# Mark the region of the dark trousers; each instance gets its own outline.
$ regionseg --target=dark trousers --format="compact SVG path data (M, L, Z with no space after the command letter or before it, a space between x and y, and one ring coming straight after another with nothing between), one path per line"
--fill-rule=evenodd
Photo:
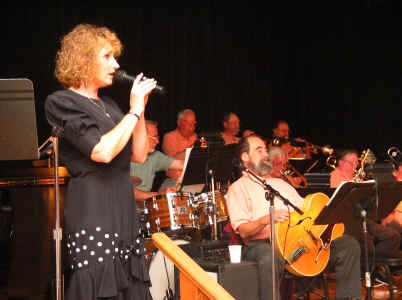
M360 246L356 239L348 235L344 235L331 243L329 266L334 267L337 279L336 292L336 298L341 298L352 297L360 299L361 295L360 266ZM266 241L250 241L244 248L243 255L243 259L257 262L259 275L259 292L261 300L272 300L272 264L271 245ZM285 261L277 255L275 255L276 277L276 300L280 300L280 294L279 289L280 285L280 281L283 275Z
M390 226L386 226L377 223L370 219L367 220L368 232L368 248L370 255L373 251L374 248L377 255L395 252L400 249L401 236L399 232Z

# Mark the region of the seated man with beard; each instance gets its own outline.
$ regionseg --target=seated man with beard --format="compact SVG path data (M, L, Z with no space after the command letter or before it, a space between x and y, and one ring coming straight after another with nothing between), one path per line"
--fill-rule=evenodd
M230 186L226 198L230 221L234 231L240 235L245 244L242 253L243 259L258 262L259 292L261 300L273 299L271 244L269 240L271 226L269 212L269 202L265 199L266 188L248 172L244 171L241 177ZM335 267L337 285L336 290L336 299L361 298L360 263L360 245L352 236L344 235L332 241L329 264ZM298 207L302 207L304 200L291 185L279 178L274 178L270 175L272 168L268 156L266 144L259 136L252 135L242 139L239 144L239 152L238 157L242 165L279 192L283 196ZM287 207L279 198L275 196L275 222L282 222L289 219L289 212L294 209ZM280 256L276 254L275 263L277 275L276 290L277 300L280 300L279 285L284 270L285 262Z

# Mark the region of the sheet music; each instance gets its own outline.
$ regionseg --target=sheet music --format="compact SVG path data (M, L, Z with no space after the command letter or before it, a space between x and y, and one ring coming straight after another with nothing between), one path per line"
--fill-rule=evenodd
M182 186L182 184L185 172L186 172L187 166L191 152L193 148L192 147L190 148L186 148L184 163L183 169L181 175L179 179L178 184L181 188L180 190L184 192L196 193L200 193L203 189L205 185L206 184L197 184Z
M187 166L190 154L192 150L192 148L186 148L185 155L183 170L182 169L181 175L179 179L179 183L181 184L183 180L183 179Z

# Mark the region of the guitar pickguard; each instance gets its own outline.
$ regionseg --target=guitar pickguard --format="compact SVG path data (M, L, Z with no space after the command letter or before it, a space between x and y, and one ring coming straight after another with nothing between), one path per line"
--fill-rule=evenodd
M275 224L275 247L277 251L287 262L285 266L287 270L296 275L301 276L313 276L317 275L325 269L329 260L331 241L343 234L344 230L343 223L330 225L316 225L315 220L321 211L327 204L329 200L328 196L322 193L315 193L307 196L302 208L303 214L301 215L295 212L291 213L289 220L284 222Z

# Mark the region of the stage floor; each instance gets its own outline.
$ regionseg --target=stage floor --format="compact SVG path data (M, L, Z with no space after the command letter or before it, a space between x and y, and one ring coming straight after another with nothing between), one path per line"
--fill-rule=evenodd
M383 287L376 288L372 295L372 299L379 300L385 299L389 299L387 288ZM336 298L335 297L336 283L334 273L328 275L328 279L329 295L331 300ZM402 300L402 274L394 276L396 282L399 289L399 291L394 294L395 300ZM22 298L8 298L7 293L7 288L4 284L0 286L0 300L26 300ZM362 299L365 299L366 295L366 291L365 284L362 277L362 295L363 295ZM317 300L321 298L317 295L313 293L309 295L311 300ZM317 286L314 290L320 294L324 293L323 292L322 288ZM41 297L41 299L36 298L32 300L52 300L50 299L44 299L47 297Z
M385 299L389 299L388 287L384 285L380 286L374 287L374 291L372 291L372 299L380 300ZM335 299L336 287L336 281L333 273L328 275L328 281L329 295L330 299ZM394 300L402 300L402 272L401 275L397 275L393 276L396 282L396 284L399 289L394 295ZM362 299L365 299L366 295L366 291L364 279L362 276ZM314 294L311 294L310 297L311 300L316 300L321 298ZM314 290L321 294L323 293L322 288L318 287ZM372 283L372 285L379 284L377 283Z

